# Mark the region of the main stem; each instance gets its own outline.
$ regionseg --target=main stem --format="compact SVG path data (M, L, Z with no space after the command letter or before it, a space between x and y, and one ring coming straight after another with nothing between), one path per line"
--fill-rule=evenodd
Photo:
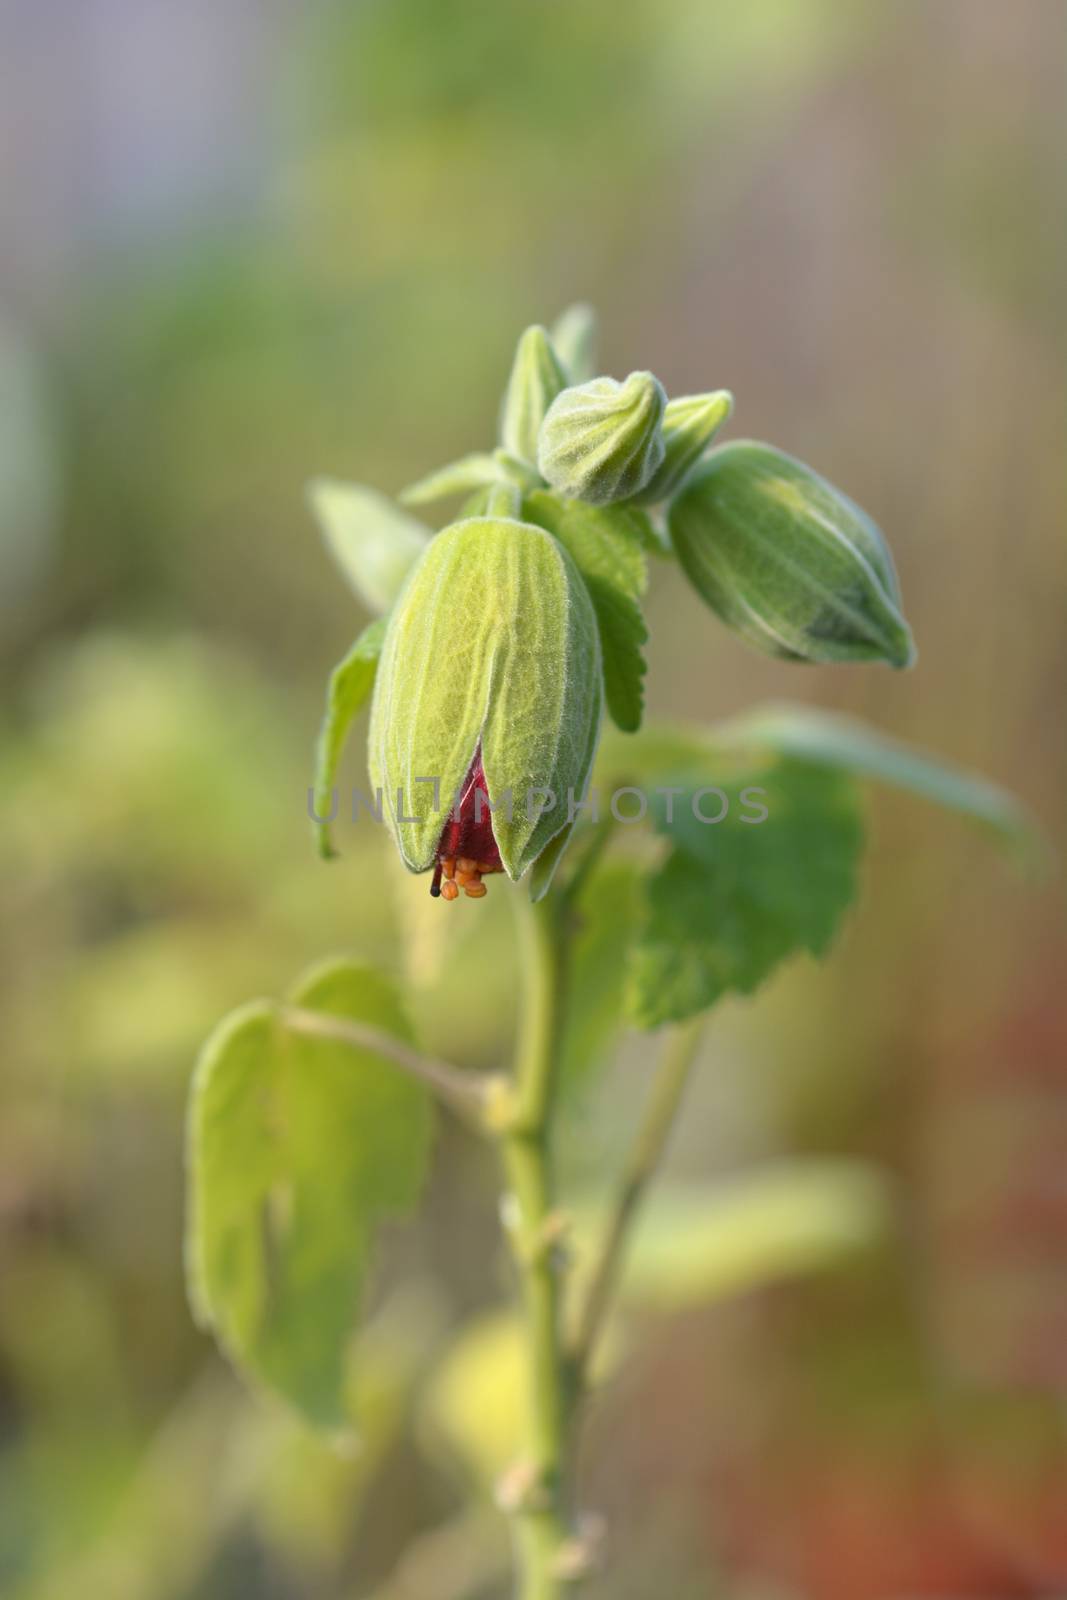
M533 906L524 900L520 906L520 957L523 997L515 1058L512 1113L502 1137L504 1166L508 1189L505 1214L520 1281L527 1350L526 1453L510 1490L520 1577L519 1600L559 1600L566 1580L562 1569L569 1538L566 1474L568 1396L561 1330L561 1297L557 1263L558 1241L554 1236L551 1160L551 1135L561 1016L562 945L558 917L550 899Z

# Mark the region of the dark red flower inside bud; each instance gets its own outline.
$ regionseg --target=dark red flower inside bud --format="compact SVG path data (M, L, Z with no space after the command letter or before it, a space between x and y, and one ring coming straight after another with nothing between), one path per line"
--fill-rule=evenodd
M475 753L456 802L451 810L437 847L430 895L455 900L461 887L470 898L482 898L487 891L482 876L502 871L503 867L493 831L489 799L479 746Z

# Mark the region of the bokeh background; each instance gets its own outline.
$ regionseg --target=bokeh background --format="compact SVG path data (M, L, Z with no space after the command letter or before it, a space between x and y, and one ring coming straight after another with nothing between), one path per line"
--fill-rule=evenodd
M477 1067L497 1061L512 1017L504 894L443 928L397 876L380 835L350 831L329 869L311 852L303 806L324 676L365 620L322 550L302 497L306 478L324 471L391 490L490 436L517 331L583 297L601 308L606 371L652 366L673 393L726 385L738 396L732 433L767 438L816 465L872 511L891 537L921 655L916 672L796 669L748 654L665 569L652 598L652 712L704 721L783 695L850 709L1014 787L1061 843L1067 790L1067 493L1063 291L1067 276L1067 11L1060 0L518 0L0 0L0 786L0 1593L12 1600L471 1600L502 1595L502 1548L486 1484L509 1406L503 1272L486 1160L454 1126L441 1129L429 1203L388 1254L358 1358L362 1444L341 1453L246 1396L189 1321L181 1281L183 1102L196 1047L221 1013L337 948L376 957L407 977L429 1041ZM892 1226L849 1261L730 1296L696 1290L649 1307L596 1405L583 1457L585 1499L608 1516L610 1562L595 1595L727 1600L1053 1600L1067 1592L1067 933L1060 886L1023 881L965 824L900 797L876 800L864 896L828 966L795 965L756 1001L723 1007L671 1159L673 1174L700 1182L774 1160L873 1161L893 1190ZM572 1169L602 1182L637 1109L650 1055L633 1042L572 1109Z

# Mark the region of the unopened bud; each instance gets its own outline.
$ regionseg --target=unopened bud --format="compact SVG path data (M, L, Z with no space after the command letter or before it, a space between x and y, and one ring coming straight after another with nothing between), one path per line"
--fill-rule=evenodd
M519 340L503 403L500 427L500 440L504 450L522 462L532 465L536 462L539 432L544 418L551 404L568 383L567 375L546 331L541 325L528 327Z
M670 536L680 563L696 589L723 621L760 650L779 657L819 663L882 660L900 669L913 663L915 647L899 606L899 591L889 551L877 526L857 505L808 467L772 447L755 442L737 442L714 449L669 509Z
M666 402L664 391L651 372L635 372L622 383L605 376L563 391L552 403L542 425L538 450L538 468L550 486L567 496L600 505L630 498L645 487L663 462L665 449L660 425Z
M375 684L369 747L371 782L385 794L392 830L404 862L415 873L438 865L434 886L449 900L459 888L479 895L481 875L499 869L518 879L568 821L565 807L527 807L524 799L532 790L563 796L587 783L599 729L602 673L597 625L586 588L569 556L549 533L528 523L497 517L467 519L446 529L431 542L390 617Z

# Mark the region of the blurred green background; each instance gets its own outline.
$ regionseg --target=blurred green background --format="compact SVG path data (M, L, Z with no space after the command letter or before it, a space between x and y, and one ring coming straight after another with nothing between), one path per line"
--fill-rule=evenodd
M498 1061L512 1020L506 893L451 919L401 876L376 830L346 830L339 864L315 859L303 808L325 675L365 620L323 553L302 498L306 478L322 471L395 489L438 462L489 442L515 335L581 297L601 309L606 371L652 366L673 394L725 385L738 397L730 434L767 438L815 465L871 510L890 536L921 655L916 672L796 669L756 657L717 626L674 572L660 570L651 604L651 712L703 721L782 695L844 707L985 772L1019 792L1062 845L1067 772L1067 495L1063 288L1067 278L1067 12L1060 0L525 0L495 8L465 0L0 0L0 941L0 1593L12 1600L472 1600L502 1595L502 1546L485 1481L507 1435L509 1349L491 1167L458 1128L442 1127L428 1204L387 1253L358 1360L362 1444L340 1453L244 1394L188 1319L181 1280L182 1106L196 1047L221 1013L337 948L383 960L409 979L428 1043L478 1067ZM795 965L756 1002L724 1007L672 1157L673 1176L703 1181L775 1159L872 1159L891 1178L893 1224L884 1240L828 1271L721 1298L710 1279L649 1300L594 1410L584 1452L585 1500L608 1517L610 1560L596 1597L761 1600L1057 1597L1067 1592L1067 936L1060 888L1020 883L977 835L945 815L898 797L877 802L864 898L828 966ZM573 1107L567 1181L602 1183L639 1106L650 1047L630 1040L614 1073L588 1085Z

